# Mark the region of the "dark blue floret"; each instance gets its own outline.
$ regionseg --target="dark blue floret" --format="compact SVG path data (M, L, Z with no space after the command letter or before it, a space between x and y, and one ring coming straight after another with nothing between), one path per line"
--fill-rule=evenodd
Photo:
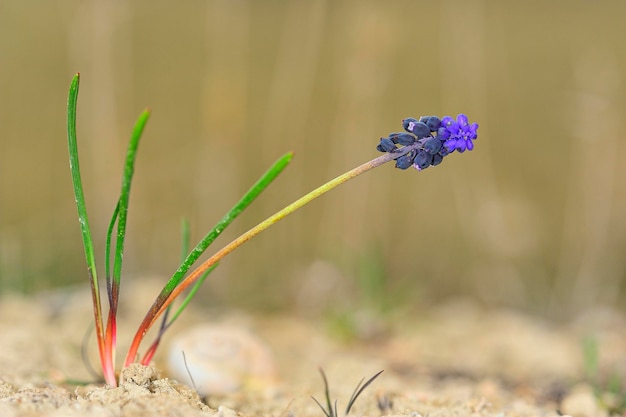
M443 161L443 156L439 154L435 154L434 156L433 154L433 160L431 163L432 166L435 166L439 164Z
M428 137L430 138L426 138L423 142L423 149L430 154L433 155L437 154L441 149L443 143L439 138L435 137Z
M425 123L429 128L431 132L435 132L439 128L441 124L441 120L436 116L422 116L419 121Z
M407 146L411 145L415 143L416 139L414 135L407 133L402 132L398 133L394 133L390 134L389 138L395 143L400 145Z
M408 133L400 132L392 133L386 138L381 138L377 148L380 152L394 153L399 152L400 156L396 157L396 167L403 170L408 169L411 165L420 171L431 166L439 165L447 155L456 151L461 153L474 148L474 142L477 138L478 123L469 123L466 115L460 114L455 118L448 116L441 118L434 116L423 116L418 120L414 118L407 118L402 121L403 127Z
M418 139L424 138L430 136L431 131L429 127L424 123L420 122L413 118L408 118L403 120L403 126L405 130L416 135Z
M410 152L396 159L396 162L395 167L401 169L401 170L405 170L412 166L415 156L415 155Z
M442 141L442 147L437 154L443 157L444 157L450 154L451 152L447 149L445 145L445 141Z
M379 143L377 147L377 150L381 152L394 153L397 149L395 143L389 138L381 138Z
M418 122L418 120L414 118L406 118L402 120L403 128L407 131L412 133L412 125Z
M420 151L415 158L414 163L415 166L420 170L425 169L430 166L433 161L433 155L432 155L425 151Z

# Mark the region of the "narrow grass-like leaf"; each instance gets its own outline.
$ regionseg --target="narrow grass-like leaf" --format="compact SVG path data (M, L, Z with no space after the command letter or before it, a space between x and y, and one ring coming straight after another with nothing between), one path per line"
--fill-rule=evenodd
M183 362L188 375L192 384L192 386L196 392L197 393L198 392L197 387L195 383L195 381L187 363L186 356L184 351L182 351Z
M326 402L326 409L315 397L311 397L324 413L328 417L338 417L337 406L337 399L334 403L334 408L330 397L329 386L327 378L322 368L318 368L323 380L324 390L324 394ZM381 370L369 379L363 384L363 379L360 380L352 394L348 402L344 415L347 416L356 401L360 395L383 371Z
M327 417L334 417L336 416L331 416L322 405L314 396L311 396L311 397L322 411L323 411L326 416Z
M328 413L328 412L315 397L311 396L311 397L314 401L320 408L324 413L326 416L327 417L336 417Z
M127 150L120 194L117 204L112 217L111 224L116 223L116 240L112 278L112 304L111 308L116 312L118 299L124 248L128 207L131 185L133 176L137 150L141 136L149 118L150 114L150 110L145 110L139 117L136 123L131 136Z
M319 371L323 379L324 387L324 393L328 410L327 410L331 417L337 417L336 408L337 410L336 402L334 409L333 409L330 397L330 393L328 381L326 376L325 373L321 367L320 366Z
M180 259L181 265L185 260L189 251L190 241L190 227L188 219L184 217L181 221L181 257ZM165 330L164 330L167 325L170 311L172 306L170 306L164 313L158 338L160 338Z
M150 115L149 110L145 110L139 117L132 132L127 150L122 178L121 191L108 228L105 249L107 272L106 278L109 303L109 310L105 335L105 368L115 369L115 353L117 333L117 326L116 321L119 297L119 293L126 227L128 207L137 149L142 134ZM112 277L110 273L110 250L114 228L116 233L114 259Z
M148 366L154 355L160 343L165 332L177 319L193 298L201 286L204 281L208 276L220 263L214 265L206 271L200 279L196 282L174 314L169 320L163 321L159 330L158 334L153 342L144 355L140 362L143 365ZM164 315L164 319L166 319L169 312L168 310Z
M181 256L180 261L182 265L186 258L189 251L190 241L190 227L188 219L184 216L181 221ZM172 306L170 305L164 314L161 324L158 338L161 337L168 322L169 314L171 310Z
M208 247L238 215L252 203L258 196L263 191L267 188L286 167L293 157L293 153L287 153L277 160L270 168L248 191L233 207L192 250L166 285L161 295L169 294L178 284L189 269Z
M201 286L204 281L208 276L220 263L216 263L203 274L189 292L175 313L167 323L165 329L169 328L184 310L195 295Z
M288 164L294 155L289 153L284 155L263 175L239 201L213 228L196 246L193 251L186 256L189 244L189 223L184 221L182 225L183 252L181 265L171 280L175 280L176 286L184 275L197 259L230 223L258 197L258 196L284 169ZM172 318L169 320L170 305L164 313L159 332L151 346L147 350L140 362L147 366L156 351L164 333L175 321L184 310L195 295L207 277L219 264L217 263L207 270L202 275L194 285L185 298Z
M324 413L328 417L337 417L337 400L335 400L334 407L330 397L329 385L325 373L321 367L318 368L323 380L324 390L324 395L326 403L326 409L315 397L311 396L311 397Z
M384 371L382 370L372 376L366 383L361 386L363 379L358 383L352 395L351 396L346 408L345 412L346 416L350 411L352 407L362 392Z
M238 215L254 201L262 191L264 191L288 165L293 157L293 153L289 152L278 159L233 207L194 248L187 256L162 290L153 306L147 314L139 328L132 343L125 361L124 367L129 366L135 359L139 345L143 337L149 328L146 323L150 322L150 326L154 321L156 310L154 310L154 305L161 305L171 294L181 281L189 269L208 247ZM202 274L198 278L201 282L217 265L217 261L214 264L202 271ZM189 296L192 298L196 291L192 291ZM183 310L187 303L183 303ZM183 311L179 309L178 314Z
M111 261L111 241L112 237L118 217L119 209L119 202L115 207L112 217L107 230L105 245L105 274L107 286L107 293L110 294L112 293L111 284L111 267L110 269Z
M207 270L195 284L189 292L173 316L169 319L169 314L172 308L171 304L163 315L158 334L152 344L147 350L140 363L147 366L152 359L158 347L165 332L176 320L185 309L205 280L208 276L219 264L215 264L214 266ZM187 219L183 218L181 225L182 244L181 263L185 261L189 249L190 233L190 227Z
M68 101L68 141L70 169L72 178L76 205L77 207L86 260L89 274L93 281L97 282L97 277L94 250L87 213L80 170L78 153L76 127L76 119L77 103L80 74L76 74L73 79L70 87Z
M114 370L108 364L105 342L100 293L93 245L86 207L79 162L76 127L76 119L80 74L77 73L73 78L70 87L68 97L67 122L68 138L69 161L77 210L90 282L94 315L94 321L100 359L105 379L109 385L115 385L115 379Z

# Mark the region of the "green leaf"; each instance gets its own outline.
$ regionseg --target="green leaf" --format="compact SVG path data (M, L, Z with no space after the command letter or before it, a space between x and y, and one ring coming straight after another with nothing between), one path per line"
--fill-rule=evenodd
M100 295L93 244L86 207L80 170L77 141L76 124L77 102L80 76L78 72L73 78L70 87L68 97L67 120L69 163L82 238L90 282L94 315L94 320L101 365L107 384L115 385L115 378L114 371L109 365L109 356L106 351Z
M211 230L205 236L184 259L175 273L160 293L158 299L166 298L180 282L190 268L208 247L238 215L256 199L286 167L294 156L291 152L280 157L270 168ZM149 361L157 348L164 333L185 309L209 274L218 266L217 262L204 272L191 289L171 319L169 319L170 306L165 311L158 334L142 360L143 364ZM189 228L187 223L183 222L182 228L183 242L183 249L188 245Z
M288 153L279 158L270 168L231 209L194 248L188 255L168 282L165 287L161 295L167 295L176 287L190 268L208 247L236 217L254 201L262 191L266 189L271 183L286 167L293 157L293 153Z
M87 265L90 277L95 284L96 296L98 293L97 277L94 250L86 207L81 177L78 153L76 127L76 114L79 83L79 74L75 74L70 87L68 99L68 115L67 119L69 160L75 198L78 214Z
M110 291L111 309L115 315L117 309L117 305L119 294L119 287L121 279L121 272L123 257L129 199L137 151L141 136L149 118L150 114L150 110L145 110L139 117L136 123L131 136L127 150L122 180L120 195L115 209L113 213L107 234L107 264L110 262L109 256L114 224L116 229L115 250L112 277L107 273L107 287ZM108 265L106 271L110 271Z

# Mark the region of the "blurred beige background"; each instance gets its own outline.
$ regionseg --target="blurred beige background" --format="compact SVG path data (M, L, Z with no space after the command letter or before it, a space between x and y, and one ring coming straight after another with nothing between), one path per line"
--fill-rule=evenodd
M317 185L373 157L379 137L400 129L401 118L464 113L481 125L475 151L447 158L443 165L420 173L384 166L341 187L301 210L227 258L201 291L205 302L257 309L326 308L332 305L384 301L412 307L433 304L449 296L470 297L489 305L509 305L557 317L594 305L619 305L625 280L626 214L625 130L626 3L622 1L355 1L61 1L4 0L0 2L0 288L4 291L36 291L86 282L86 273L67 160L65 113L67 89L74 72L82 72L78 119L79 143L88 207L102 267L103 237L117 195L125 147L135 119L147 105L154 111L140 148L131 201L124 272L126 279L161 277L164 281L175 269L179 258L181 217L189 216L194 244L276 158L290 149L297 153L289 169L215 243L220 246Z

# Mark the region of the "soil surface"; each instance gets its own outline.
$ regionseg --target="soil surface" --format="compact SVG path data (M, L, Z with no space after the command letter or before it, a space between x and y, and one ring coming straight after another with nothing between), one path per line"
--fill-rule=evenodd
M90 373L81 358L81 347L92 318L89 293L82 289L32 297L6 296L0 300L0 416L230 416L325 417L311 395L325 405L324 386L317 367L322 367L327 375L332 401L337 400L340 417L358 381L385 370L363 393L349 414L355 416L582 416L622 415L620 388L609 388L611 378L620 382L626 369L626 335L625 316L609 310L587 311L568 323L558 325L506 310L485 310L469 302L456 300L412 317L373 319L365 313L349 341L331 330L327 320L311 320L290 316L256 316L234 311L215 314L192 307L172 329L152 367L133 366L122 374L120 387L106 387ZM197 342L202 348L216 345L217 355L190 352L189 358L207 363L189 363L189 373L200 378L203 368L212 367L213 382L224 388L223 392L207 392L206 385L193 387L188 377L168 368L184 341L197 326L216 326L211 340ZM125 352L132 334L150 302L134 301L121 306L118 363ZM91 362L97 364L93 332L87 345ZM593 348L598 350L598 371L593 371ZM148 295L157 293L149 286ZM260 348L263 354L250 353Z

